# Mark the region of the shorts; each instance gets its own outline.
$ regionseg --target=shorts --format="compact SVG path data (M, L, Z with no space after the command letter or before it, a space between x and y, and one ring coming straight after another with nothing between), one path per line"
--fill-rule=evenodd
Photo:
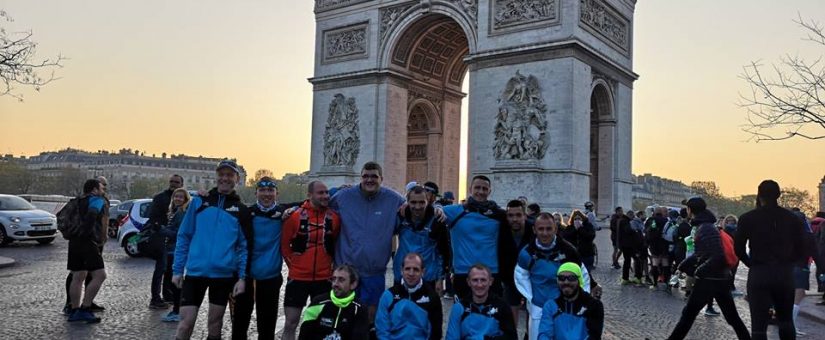
M103 258L98 246L91 240L84 239L74 239L69 240L68 251L67 269L71 271L94 271L104 268Z
M794 289L802 289L806 290L810 289L810 281L809 283L810 275L810 267L801 267L795 266L793 271L794 283Z
M357 288L356 297L360 303L369 306L377 306L381 296L386 288L385 287L385 275L375 275L377 276L361 277Z
M328 294L331 290L331 284L329 280L309 281L303 281L288 279L286 284L284 296L284 306L287 307L303 308L307 304L307 300L323 294Z
M181 292L181 306L191 306L200 307L208 288L209 291L209 303L215 305L222 306L226 306L229 298L233 290L235 282L237 282L237 278L210 278L204 277L186 276L183 280L183 284Z
M509 306L516 307L520 306L523 298L519 291L515 287L511 287L508 285L504 285L504 299Z

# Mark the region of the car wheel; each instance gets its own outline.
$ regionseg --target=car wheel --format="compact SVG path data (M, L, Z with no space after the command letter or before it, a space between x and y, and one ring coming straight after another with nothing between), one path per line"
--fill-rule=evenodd
M50 238L37 239L37 242L41 245L46 245L52 243L55 239L54 237L50 237Z
M8 244L12 242L13 240L10 238L8 236L6 232L5 228L6 227L1 224L0 225L0 246Z
M141 256L139 251L136 243L129 242L130 238L136 234L132 233L125 236L124 235L123 242L123 247L126 254L131 257L137 257Z
M107 229L107 233L108 237L113 238L117 238L118 229L117 225L109 225L109 227Z

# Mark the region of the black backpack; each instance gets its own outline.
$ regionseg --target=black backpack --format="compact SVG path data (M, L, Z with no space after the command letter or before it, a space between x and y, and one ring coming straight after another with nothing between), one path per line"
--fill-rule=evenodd
M80 205L81 197L77 197L72 199L56 214L58 227L57 228L61 233L64 239L70 240L81 235L82 215L81 217Z

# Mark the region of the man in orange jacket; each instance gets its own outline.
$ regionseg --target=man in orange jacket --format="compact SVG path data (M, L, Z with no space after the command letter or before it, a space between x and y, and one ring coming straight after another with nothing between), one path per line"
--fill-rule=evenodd
M308 184L308 199L284 221L281 242L281 252L289 270L284 297L285 326L282 339L289 340L294 340L302 308L306 305L307 299L322 294L329 293L331 286L329 280L332 276L334 249L335 243L340 231L340 220L339 215L329 208L330 195L327 187L322 181L313 181Z

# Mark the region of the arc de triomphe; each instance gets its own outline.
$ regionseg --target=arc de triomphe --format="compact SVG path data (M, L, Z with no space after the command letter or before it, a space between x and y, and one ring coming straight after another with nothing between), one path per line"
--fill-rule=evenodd
M469 74L468 178L481 173L493 180L493 198L500 203L523 194L547 210L581 208L584 201L593 200L601 217L618 205L631 206L631 162L632 84L638 77L632 70L633 0L315 0L316 48L312 128L311 176L333 185L359 182L359 169L365 162L375 160L384 166L384 184L402 191L408 180L435 181L445 191L458 189L462 87L465 76Z

